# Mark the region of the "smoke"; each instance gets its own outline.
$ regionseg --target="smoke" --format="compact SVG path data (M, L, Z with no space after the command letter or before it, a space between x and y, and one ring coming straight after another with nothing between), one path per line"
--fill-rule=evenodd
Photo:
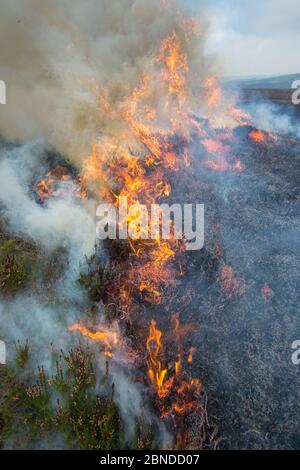
M128 380L128 371L121 370L120 366L115 363L110 368L110 382L115 383L115 402L119 407L122 418L126 426L126 438L127 442L134 438L136 419L143 419L143 426L155 428L157 431L158 444L163 448L168 448L172 442L172 437L166 428L165 424L154 415L145 404L145 395L143 386Z
M92 254L95 243L95 219L93 215L93 203L79 201L66 191L61 198L52 198L43 206L34 199L33 192L31 188L34 176L37 171L41 174L43 170L43 161L41 157L44 149L38 144L30 144L6 151L0 163L0 201L4 208L4 212L11 230L18 235L31 238L50 253L57 248L65 248L68 254L68 270L66 274L66 281L61 290L65 292L65 297L71 297L76 294L72 286L78 277L81 265L85 257Z
M124 97L129 97L145 72L152 69L154 56L158 51L164 38L185 34L183 24L186 20L172 0L124 0L118 3L107 0L54 0L50 3L45 0L5 0L1 3L0 42L5 45L0 52L0 77L7 83L7 104L0 116L0 133L7 141L21 143L13 148L1 149L0 172L0 203L11 233L33 240L48 253L60 247L66 249L68 262L63 281L56 285L56 304L46 308L32 291L0 305L1 330L8 342L30 338L34 341L34 357L47 368L51 368L46 345L55 340L64 349L71 347L73 334L67 331L67 325L83 316L87 307L86 299L77 282L82 264L93 253L95 242L94 202L90 199L80 200L65 188L58 197L52 197L43 204L37 201L33 189L35 182L48 169L42 154L49 148L53 148L81 169L83 160L90 152L91 146L105 136L118 135L123 125L118 115L112 125L97 97L99 90L108 90L110 100L114 105L116 114L120 113ZM134 428L135 420L143 407L142 387L131 383L131 371L127 374L121 371L121 366L114 364L109 374L116 385L116 399L129 432ZM200 86L211 65L204 54L205 24L199 35L183 43L190 67L187 85L191 91ZM163 445L171 440L165 429L157 423ZM160 108L161 89L153 90L156 108ZM151 423L154 416L145 408L147 422ZM58 303L67 299L67 307Z
M85 259L94 252L96 239L95 213L93 200L84 200L77 198L65 188L43 204L37 201L33 188L33 184L39 176L47 170L44 156L47 148L42 141L1 149L0 172L0 199L1 215L5 220L8 228L13 234L35 241L42 251L50 254L58 248L65 248L63 256L67 256L66 269L61 280L55 286L54 298L48 304L44 299L40 299L38 293L29 289L11 299L2 299L0 303L0 336L6 345L8 363L13 363L16 350L15 345L19 340L23 345L28 339L30 346L30 360L28 366L35 377L38 365L42 365L48 374L55 373L55 365L50 353L52 346L57 351L67 351L77 344L77 335L71 334L68 330L69 325L82 319L88 306L88 301L78 282L79 275L85 266ZM132 370L127 364L125 373L123 369L126 346L120 351L116 351L116 358L112 360L109 375L110 384L114 383L116 387L115 402L119 407L123 422L126 427L128 443L134 436L136 419L141 414L143 399L143 387L132 383ZM144 417L150 425L155 424L159 430L159 435L163 446L172 439L165 429L144 405ZM99 344L95 342L94 347L99 367L99 377L103 378L106 366L98 350ZM102 381L98 380L97 393L109 393L109 387L103 385ZM56 447L55 440L58 439L58 447L66 447L63 438L57 435L51 445ZM99 328L104 321L103 307L99 303ZM41 441L34 444L35 448L48 446L47 442ZM7 448L12 447L9 439L6 443ZM116 325L110 325L111 328L118 330Z
M31 364L32 370L36 371L38 365L43 364L46 370L51 371L52 367L49 357L50 345L53 341L57 349L70 347L72 338L67 330L67 319L75 315L71 307L69 312L62 314L65 308L52 305L44 305L31 295L25 294L17 297L11 300L2 301L0 305L0 319L1 337L4 339L7 346L7 360L9 363L13 360L15 351L14 344L20 341L23 345L28 339L31 346Z
M0 78L7 83L7 104L0 116L0 133L9 141L20 141L21 145L1 150L0 171L0 204L9 228L13 233L33 240L48 253L62 247L67 252L67 266L63 281L56 285L56 302L52 305L44 305L35 292L28 292L0 303L0 331L9 346L16 340L32 340L34 351L33 359L51 370L48 346L52 340L59 347L66 349L73 345L75 335L67 331L67 325L83 318L87 304L86 299L77 282L82 264L93 252L95 241L94 201L77 199L67 188L40 205L32 188L39 177L48 169L43 155L50 145L80 168L84 157L89 154L91 145L107 135L107 142L122 129L121 112L124 97L129 97L145 71L153 66L152 59L165 37L182 33L183 16L171 0L85 0L2 0L0 24ZM212 173L201 166L195 185L205 176L204 195L210 206L209 230L213 232L218 224L225 258L220 261L236 270L237 279L245 279L246 291L241 298L225 301L216 291L218 260L206 251L212 273L201 283L201 274L185 281L195 294L194 318L202 325L202 338L198 335L201 363L208 372L216 377L211 386L225 388L224 413L229 427L239 419L243 426L235 426L241 436L260 424L249 419L268 402L265 390L270 390L275 376L281 376L285 366L284 358L271 370L265 358L268 352L263 335L269 335L269 341L277 341L275 352L287 345L286 339L278 335L277 328L292 337L296 319L284 319L296 296L297 265L292 272L288 266L296 257L296 226L294 222L297 201L294 195L296 171L288 168L282 157L280 139L277 150L264 151L264 147L254 147L241 138L232 152L241 158L246 170L242 175ZM123 369L119 352L111 362L109 380L116 384L115 399L120 408L129 438L137 417L144 406L145 421L152 424L154 419L146 407L143 387L132 382L132 371L128 365ZM202 24L202 30L195 40L184 42L190 68L188 87L194 91L213 66L204 53L206 26ZM257 127L278 133L297 132L290 118L266 105L258 105L250 111ZM97 97L99 90L106 90L118 116L109 121ZM250 377L252 396L263 397L250 410L247 400L240 404L240 375L243 374L243 391L248 390ZM260 354L242 355L243 364L240 368L235 358L246 340L249 348L255 343ZM222 103L216 111L215 127L222 127L228 110ZM267 429L261 423L262 434L267 435L273 415L270 408ZM265 313L276 320L270 335ZM201 149L197 143L195 159L201 165ZM165 444L171 439L161 427L161 439ZM155 104L159 110L161 90L156 89ZM275 294L266 300L262 293L265 287ZM99 358L99 368L103 371L104 360ZM259 387L260 373L265 379ZM205 282L211 287L206 295ZM217 140L218 134L213 132L211 137ZM249 335L245 341L244 328ZM260 369L257 373L257 357Z
M5 45L0 52L0 75L7 85L8 103L0 118L1 133L9 140L26 140L43 137L65 156L78 163L88 154L91 145L103 130L105 121L94 93L96 87L109 87L112 99L116 100L129 94L137 83L141 73L165 37L182 29L183 16L173 1L147 0L124 0L118 3L107 0L54 0L50 3L44 0L5 0L1 3L0 42ZM204 33L188 46L191 66L190 75L195 84L200 82L203 71L208 67L203 53Z
M36 201L32 188L32 181L46 169L42 157L46 149L42 143L31 143L3 151L0 163L0 206L11 233L34 240L42 250L49 254L58 248L64 248L67 255L66 271L55 287L55 297L49 304L42 300L34 290L28 290L11 299L2 300L0 304L0 325L1 339L6 342L7 362L12 364L16 350L15 345L19 340L23 345L28 339L30 346L30 360L28 366L35 377L38 365L42 365L49 374L55 373L55 365L50 353L52 346L57 351L67 351L77 344L77 336L68 332L68 325L80 320L89 304L77 281L85 262L85 257L89 257L94 251L96 234L93 202L84 201L65 191L60 192L58 198L52 198L43 205ZM113 363L109 376L116 386L116 403L120 408L121 415L128 431L128 439L133 437L135 426L135 420L142 408L142 387L138 387L131 380L132 370L125 376L121 366ZM103 377L106 363L99 357L99 376ZM106 393L107 389L99 381L96 391ZM48 446L46 442L41 441L35 448ZM97 359L98 357L98 343L94 344ZM148 411L149 423L153 419ZM165 436L163 428L160 435ZM9 440L5 446L11 446ZM104 318L99 319L99 326ZM66 445L59 441L61 447ZM54 440L51 445L56 445Z
M47 305L41 303L31 292L0 303L0 326L1 338L5 340L7 353L6 362L13 365L17 342L23 345L29 340L30 353L26 371L30 370L34 378L41 364L49 376L56 373L55 363L50 352L52 350L58 352L62 349L66 352L77 345L76 337L68 332L68 324L73 321L78 320L78 308L73 304L58 303ZM114 361L110 363L109 376L109 383L103 384L103 379L105 368L105 360L99 355L97 342L93 347L97 359L99 370L96 392L100 394L111 394L111 384L115 384L115 402L119 408L123 423L126 428L126 439L129 443L134 437L135 426L137 417L140 417L144 398L143 387L132 382L131 377L132 371L127 367L126 376L121 365ZM164 426L152 414L144 405L143 418L150 425L156 424L163 447L171 442L171 438ZM51 436L51 441L41 439L34 443L34 449L51 447L52 448L68 448L67 444L62 435L58 434ZM9 437L4 447L13 448Z
M77 281L86 256L90 256L94 250L95 240L95 220L93 216L92 204L79 200L68 192L60 193L60 198L53 198L42 205L37 199L32 187L37 177L46 170L45 157L46 149L44 143L38 142L1 150L0 171L0 197L1 217L5 220L7 229L13 234L34 241L39 248L40 252L50 256L57 249L63 249L65 272L55 287L55 298L53 303L45 306L45 299L40 299L36 291L28 289L18 296L10 300L3 300L0 306L0 329L2 338L9 345L18 340L23 342L27 339L32 340L34 360L47 366L49 354L49 346L51 342L56 342L58 347L66 349L71 346L70 334L67 330L67 326L86 305L86 298ZM12 354L14 348L8 347L8 352Z
M270 103L264 102L252 104L247 107L253 119L254 124L258 128L267 130L273 132L284 134L292 133L296 136L300 137L300 127L297 119L293 119L291 112L289 114L288 110L284 109L279 114L278 110L278 106Z

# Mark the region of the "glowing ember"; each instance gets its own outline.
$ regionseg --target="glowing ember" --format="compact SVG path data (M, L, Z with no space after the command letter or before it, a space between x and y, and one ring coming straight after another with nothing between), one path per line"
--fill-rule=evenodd
M207 94L207 103L209 108L214 108L218 106L220 104L221 100L221 87L220 89L218 78L213 76L210 76L205 79L203 83L204 88Z
M78 178L74 178L69 174L67 169L59 166L48 172L37 184L36 191L40 200L43 201L51 197L60 196L64 190L71 193L77 197L84 198L86 197L86 189L84 183Z
M220 284L222 294L230 298L231 297L244 294L246 290L244 281L241 279L237 279L234 270L229 266L224 266L221 270L220 274L217 280Z
M226 159L224 158L220 158L217 160L208 160L206 163L209 168L214 171L226 171L231 170L239 172L243 172L245 170L245 166L238 160L236 160L236 162L232 164L228 163Z
M257 143L266 143L267 140L265 134L262 132L258 130L252 130L249 134L250 139Z
M243 172L245 170L245 166L244 165L240 160L236 160L236 161L233 166L233 167L236 171Z
M224 154L231 150L229 146L225 146L222 142L218 141L210 140L203 140L202 143L202 145L204 145L208 152L213 153L220 154Z
M196 350L194 347L191 347L189 351L188 357L187 361L189 362L187 363L192 363L193 361L193 356Z
M271 298L274 294L273 290L266 284L261 288L261 293L264 298L266 299Z

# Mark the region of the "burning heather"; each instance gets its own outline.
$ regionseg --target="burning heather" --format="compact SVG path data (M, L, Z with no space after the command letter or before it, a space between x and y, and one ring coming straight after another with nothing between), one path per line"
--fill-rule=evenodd
M284 373L281 352L297 321L293 315L298 266L293 256L297 231L288 218L296 218L296 170L288 172L282 155L299 165L300 142L296 126L287 118L288 126L277 125L281 108L274 109L267 103L248 106L232 88L223 86L220 73L204 49L209 22L204 7L202 19L191 18L173 0L105 1L53 1L51 8L44 2L3 1L0 29L10 46L0 59L16 100L0 120L1 143L0 166L0 288L3 299L0 306L0 338L6 341L7 365L0 369L0 443L5 448L155 449L196 450L223 448L273 448L288 424L292 423L282 446L287 448L296 437L296 427L288 410L282 413L284 385L273 385ZM150 212L153 206L168 208L180 205L205 204L204 247L194 251L186 250L187 234L179 239L175 229L175 215L170 212L170 237L164 238L161 233L161 217L148 238L141 220L141 206ZM127 237L97 238L96 215L100 203L117 210L124 200L135 209L118 216L116 233L135 233ZM273 436L266 433L277 412L279 423ZM267 404L271 387L275 386L273 406ZM263 120L260 106L267 108L269 119ZM289 369L288 375L298 384L293 369Z
M59 197L63 195L63 191L73 193L76 197L86 198L86 191L81 183L80 178L74 178L69 174L65 168L58 166L51 170L38 182L36 186L36 190L38 197L42 202L51 197Z

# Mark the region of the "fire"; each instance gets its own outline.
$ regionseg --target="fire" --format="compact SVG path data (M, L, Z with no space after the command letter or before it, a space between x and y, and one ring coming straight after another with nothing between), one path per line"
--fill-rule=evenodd
M250 115L235 107L232 107L230 111L230 112L232 116L239 125L244 126L249 125L249 124L251 121L251 117Z
M160 412L162 417L166 418L176 415L182 417L192 412L196 412L202 410L199 398L202 388L202 384L199 379L190 377L184 370L183 357L185 356L183 343L184 339L192 329L192 325L181 326L179 322L178 315L174 315L172 319L173 326L172 331L172 339L176 344L169 350L174 351L178 349L177 356L173 364L163 365L163 359L166 363L168 355L164 353L162 341L162 332L157 328L155 319L151 321L148 337L146 343L149 357L147 362L148 368L148 375L151 385L156 391L157 396L160 402ZM196 350L194 347L191 347L186 358L187 363L191 364L193 360L193 356Z
M268 131L262 131L257 129L253 129L253 130L249 132L249 138L254 142L260 144L266 144L264 145L271 144L275 144L278 140L278 136L272 132Z
M126 196L129 205L143 203L149 206L160 198L168 197L171 193L171 185L159 160L162 148L168 148L170 144L162 143L155 134L153 137L150 130L146 133L144 124L141 128L140 121L133 120L132 116L126 112L125 117L126 121L132 128L133 135L138 134L146 148L146 158L142 159L128 151L126 147L127 143L117 145L111 143L103 145L99 144L94 146L92 154L86 161L84 165L84 179L90 181L92 185L96 182L100 197L116 205L122 196ZM154 303L159 303L161 298L161 285L172 283L172 275L167 265L171 259L175 257L174 241L164 242L159 240L151 242L130 240L130 246L133 252L141 261L127 267L125 276L119 289L122 306L126 311L130 309L134 292L141 291L147 300L152 299ZM174 164L175 154L170 160L170 153L166 152L164 164L168 167ZM135 220L132 216L121 223L130 223ZM112 153L118 153L117 160L111 158ZM134 95L136 100L139 93L135 90ZM145 87L145 80L141 86ZM148 151L152 151L149 157Z
M188 357L187 360L188 363L192 363L193 361L193 356L196 350L194 347L191 347L189 351Z
M102 113L112 122L111 129L115 128L118 121L118 134L102 136L93 147L91 155L84 161L83 178L100 198L117 206L121 197L126 196L129 204L144 204L148 206L166 200L172 193L171 174L190 165L189 145L192 129L210 157L206 164L213 169L243 171L243 164L238 160L226 161L231 149L232 131L225 128L218 134L193 117L190 97L195 101L187 85L189 71L188 58L185 51L189 36L174 32L165 38L150 64L149 69L145 69L135 88L116 105L112 102L108 90L96 90ZM163 304L167 287L175 286L178 273L185 275L181 261L177 267L177 261L181 251L179 242L173 239L165 241L157 240L128 240L133 256L123 262L121 274L109 288L110 300L119 306L126 319L130 320L138 309L137 302L140 299L154 305ZM148 378L161 403L160 410L162 416L169 416L173 413L182 415L199 407L198 399L201 389L201 380L189 377L184 366L191 363L196 349L192 347L185 353L179 319L174 319L174 343L172 347L176 353L174 358L167 359L162 342L163 332L157 328L156 320L151 321L148 337L146 341ZM218 78L209 76L203 83L208 109L213 110L220 105L222 98ZM246 118L236 110L232 112L235 120ZM132 223L132 217L120 223ZM165 404L166 399L171 400L169 405ZM165 102L161 106L162 95Z
M207 98L207 104L209 108L214 108L220 105L221 101L221 87L220 89L218 78L214 76L209 76L204 80L203 85L205 92L206 90Z
M223 143L231 139L232 141L232 134L229 130L221 132L215 135L215 139L206 139L201 140L201 143L204 147L206 151L209 155L209 159L206 160L206 164L211 170L216 171L229 171L242 172L245 170L245 166L240 160L235 158L233 161L229 161L229 157L232 152L232 147L227 143Z
M105 329L94 332L91 331L83 325L79 323L74 323L68 327L68 331L79 331L83 335L93 340L93 341L102 343L104 347L105 351L105 355L112 357L112 352L116 346L119 342L118 336L116 332L106 331Z
M269 298L273 297L274 293L272 289L266 284L261 288L261 292L262 296L266 299L270 299Z
M213 170L242 172L246 167L233 153L234 134L231 128L223 124L213 127L215 121L213 114L222 107L224 102L218 78L213 76L206 77L203 82L201 99L208 114L207 120L196 118L194 90L189 89L189 66L188 45L194 29L182 32L174 31L165 38L144 68L133 89L114 101L114 91L91 84L99 109L99 118L105 117L106 125L96 142L92 143L90 155L84 161L81 179L98 200L108 202L117 206L122 197L126 197L129 205L144 204L148 208L153 204L167 202L172 194L172 184L175 174L193 164L193 159L189 152L191 142L193 138L205 154L203 164ZM116 306L122 319L129 323L141 317L140 303L158 305L164 303L168 295L168 290L175 290L179 275L183 277L185 270L180 256L182 252L180 241L173 239L161 240L159 235L155 241L128 239L128 257L119 261L119 270L107 287L108 302ZM168 336L163 336L163 331L158 329L156 319L151 320L148 337L145 342L147 354L147 374L151 387L156 391L161 417L185 416L189 412L202 410L199 401L202 388L201 380L190 376L186 369L190 370L196 350L193 346L186 350L183 343L184 336L192 331L187 327L180 327L178 316L172 316L173 347L169 347ZM102 344L106 354L111 355L120 342L117 333L104 329L93 333L80 323L69 326L70 331L78 330L85 336ZM224 266L218 279L222 293L230 296L243 293L245 288L242 280L237 279L232 268ZM226 108L232 122L244 125L249 124L250 117L229 103ZM139 214L132 214L118 224L131 224ZM265 135L259 131L252 131L250 138L257 139ZM41 182L41 194L49 192ZM54 186L52 180L48 188Z
M148 374L151 383L156 390L159 398L163 398L167 396L169 392L173 382L173 378L167 380L167 368L163 368L160 358L161 353L162 355L162 344L161 342L162 332L156 328L156 321L152 320L151 322L148 339L147 340L147 347L149 355Z
M218 154L225 154L229 152L230 151L230 147L229 146L225 146L222 142L218 141L211 140L205 139L207 140L203 140L202 143L208 152Z
M258 130L251 130L249 134L250 139L257 143L266 143L266 137L264 133Z
M216 171L225 171L232 170L238 172L242 172L246 169L244 165L240 160L236 160L233 164L228 163L226 159L224 158L220 158L216 160L207 160L206 164L211 170Z
M74 178L69 174L67 169L58 165L57 167L50 171L37 183L36 187L36 191L39 198L42 202L51 197L58 196L60 195L63 189L61 188L63 187L69 191L77 197L84 198L86 197L86 189L83 181L79 178Z
M164 40L160 51L157 58L157 62L165 62L165 67L162 72L162 79L167 82L170 95L174 95L184 102L186 98L186 79L188 72L187 58L182 49L182 45L178 35L174 32L172 36L168 37Z

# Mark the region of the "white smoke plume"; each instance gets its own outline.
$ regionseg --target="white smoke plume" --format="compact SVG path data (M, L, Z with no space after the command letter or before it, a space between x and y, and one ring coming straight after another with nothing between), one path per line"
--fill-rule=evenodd
M93 87L109 87L115 100L129 94L137 83L145 65L160 46L163 39L174 32L181 32L184 19L173 0L124 0L120 1L102 0L53 0L49 2L45 0L2 0L1 5L0 30L0 42L3 46L0 52L0 75L7 85L8 103L5 110L0 116L0 131L8 140L25 140L43 137L64 155L79 163L101 131L101 115ZM189 44L190 67L190 78L199 85L207 64L203 53L204 31L203 25L203 31L194 43Z
M255 103L248 107L254 123L257 128L264 129L274 132L284 134L291 133L299 137L300 135L300 127L297 120L293 119L292 116L286 113L278 113L278 110L276 109L276 105L269 103Z
M35 180L47 170L42 157L44 150L51 147L80 168L83 160L90 152L91 147L105 132L118 133L120 122L116 122L116 129L110 128L96 95L98 88L109 89L110 100L117 103L131 94L165 38L175 33L181 36L184 19L173 0L51 0L2 0L1 5L0 28L0 78L7 84L7 103L0 114L0 135L7 141L22 144L12 148L0 148L0 206L11 233L33 240L49 253L59 247L67 248L68 264L64 285L57 286L57 296L82 305L82 311L76 311L75 304L62 313L56 305L46 307L30 292L0 304L0 330L10 344L17 340L34 339L39 361L47 366L50 341L57 339L60 347L67 348L72 344L72 334L66 330L69 323L79 319L84 311L84 300L77 282L82 262L94 252L95 232L94 201L76 199L70 194L50 199L42 205L36 200L33 189ZM135 418L142 407L142 391L115 365L110 373L116 384L116 398L129 429L133 428ZM189 41L187 53L190 65L190 89L200 84L209 67L204 51L205 26L203 30L196 40ZM169 438L162 429L162 439L165 443ZM157 102L161 98L157 89Z
M62 198L52 198L43 206L34 199L30 185L36 169L42 171L42 165L39 161L39 154L42 150L41 145L25 145L2 153L2 158L0 162L0 199L11 230L18 235L28 237L50 252L59 247L65 248L69 254L67 280L69 287L78 277L81 264L86 256L91 256L95 243L95 219L93 215L93 204L77 200L68 193Z

